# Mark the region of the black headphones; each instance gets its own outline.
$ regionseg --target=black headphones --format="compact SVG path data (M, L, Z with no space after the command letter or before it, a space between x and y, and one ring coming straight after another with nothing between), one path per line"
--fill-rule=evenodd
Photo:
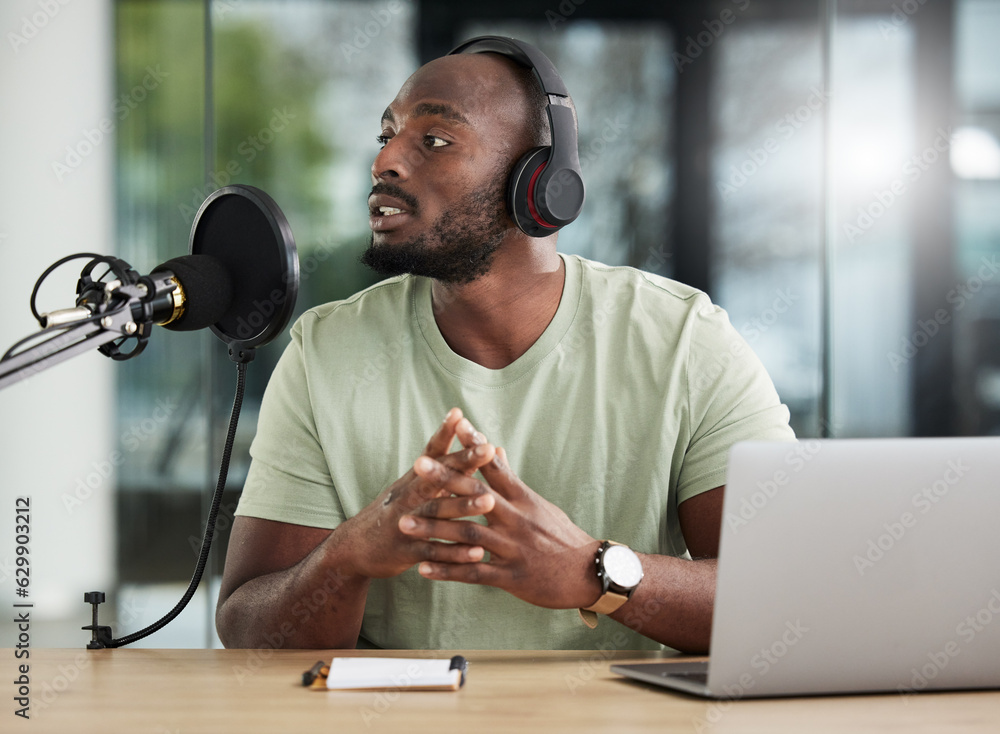
M508 182L507 207L519 229L532 237L545 237L574 221L582 209L585 195L578 150L577 133L572 110L568 105L569 93L551 61L536 46L512 38L497 36L481 36L469 40L456 47L449 54L493 52L500 54L533 71L548 99L547 109L552 145L532 148L514 166Z

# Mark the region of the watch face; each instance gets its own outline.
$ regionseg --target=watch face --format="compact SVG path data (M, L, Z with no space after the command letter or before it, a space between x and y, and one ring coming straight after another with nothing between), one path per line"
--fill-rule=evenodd
M611 583L626 589L631 589L638 585L643 576L641 563L637 555L630 549L624 546L612 545L607 548L603 556L603 563L604 571Z

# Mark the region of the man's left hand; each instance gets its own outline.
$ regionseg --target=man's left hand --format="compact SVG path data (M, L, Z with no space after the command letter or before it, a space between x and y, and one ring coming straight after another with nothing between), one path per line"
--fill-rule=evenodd
M425 578L495 586L537 606L560 609L585 607L595 603L601 592L594 565L599 542L573 523L562 510L533 491L511 469L504 449L498 449L494 460L479 469L491 490L495 504L492 510L484 513L488 526L469 523L457 524L438 512L439 501L432 500L400 520L400 528L404 533L428 539L438 539L482 547L491 554L489 562L448 563L421 562L418 570ZM451 470L435 460L426 471L416 470L425 480L443 483Z

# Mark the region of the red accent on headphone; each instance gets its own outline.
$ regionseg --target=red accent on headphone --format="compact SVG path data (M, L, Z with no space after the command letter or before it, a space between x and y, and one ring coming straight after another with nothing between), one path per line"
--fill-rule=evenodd
M533 219L542 227L553 229L558 229L557 225L552 225L543 220L536 209L534 201L534 195L536 180L541 172L547 166L547 161L538 167L530 179L527 191L528 205L529 212Z

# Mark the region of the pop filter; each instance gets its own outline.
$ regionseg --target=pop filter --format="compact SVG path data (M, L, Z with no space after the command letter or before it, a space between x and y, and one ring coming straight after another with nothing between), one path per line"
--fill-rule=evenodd
M203 202L193 221L189 251L193 255L210 255L222 263L232 282L232 303L227 311L210 329L227 344L232 358L252 355L252 350L269 342L283 330L290 320L298 293L299 267L296 248L290 226L277 204L263 191L247 185L231 185L215 191Z

